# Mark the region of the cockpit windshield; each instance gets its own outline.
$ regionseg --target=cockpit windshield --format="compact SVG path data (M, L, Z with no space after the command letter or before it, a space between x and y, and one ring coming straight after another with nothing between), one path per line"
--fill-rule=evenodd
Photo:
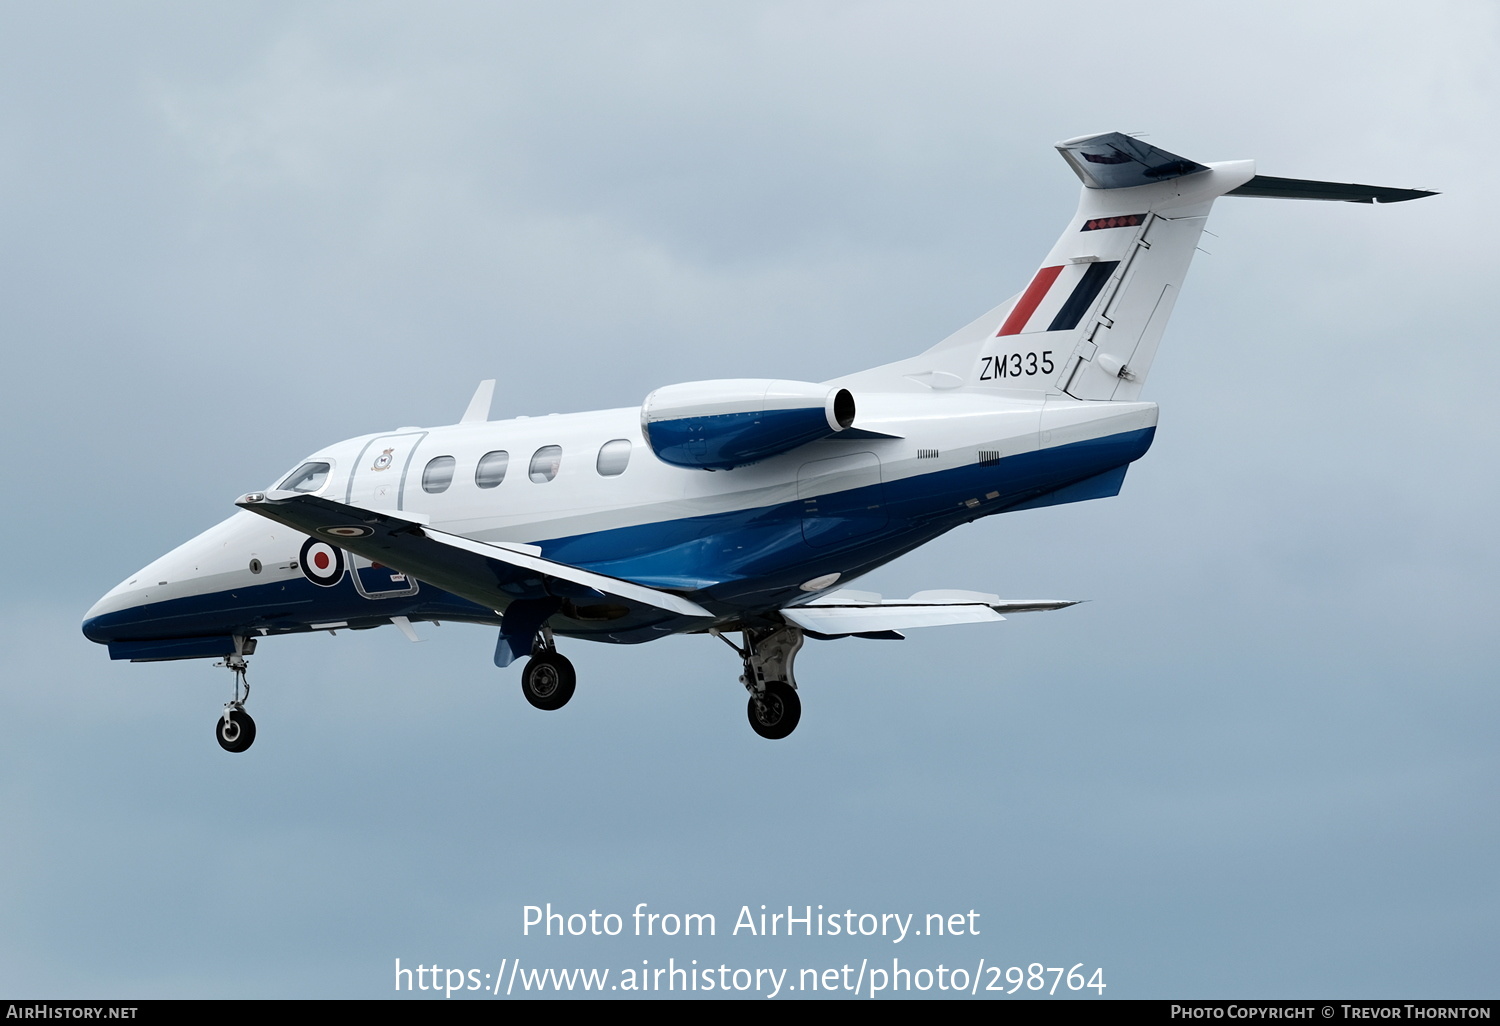
M279 486L280 490L310 493L318 491L326 483L332 466L326 462L308 462L295 469Z

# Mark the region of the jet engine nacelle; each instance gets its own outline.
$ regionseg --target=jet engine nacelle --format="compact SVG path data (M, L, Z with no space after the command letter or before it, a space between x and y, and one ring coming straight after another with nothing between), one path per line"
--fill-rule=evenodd
M654 390L642 405L642 427L654 455L666 463L684 468L725 470L753 463L849 428L855 419L855 402L849 390L805 382L756 379L727 379L677 384Z

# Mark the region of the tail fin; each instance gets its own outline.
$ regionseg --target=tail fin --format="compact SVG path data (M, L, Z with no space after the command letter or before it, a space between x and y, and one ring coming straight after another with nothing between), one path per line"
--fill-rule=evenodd
M1117 133L1067 140L1056 147L1085 184L1076 215L979 356L978 382L1062 392L1078 399L1134 400L1139 394L1214 199L1245 185L1255 177L1253 161L1203 165Z
M1422 191L1256 176L1253 160L1200 164L1117 132L1065 140L1056 147L1084 184L1076 214L1024 291L917 357L836 380L847 387L893 386L957 389L1039 396L1061 392L1076 399L1129 401L1138 398L1214 200L1225 195L1390 203L1434 194Z
M1389 203L1432 195L1423 191L1256 176L1252 160L1203 165L1116 132L1060 142L1056 147L1085 185L1076 216L980 355L979 378L993 381L1011 371L1058 364L1060 371L1047 385L1077 399L1130 400L1138 398L1214 199L1226 195Z

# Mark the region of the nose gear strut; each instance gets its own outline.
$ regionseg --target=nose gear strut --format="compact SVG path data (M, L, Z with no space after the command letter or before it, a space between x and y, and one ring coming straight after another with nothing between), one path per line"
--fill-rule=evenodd
M254 721L244 709L250 693L247 677L247 662L245 657L254 651L255 640L235 636L236 652L213 666L231 669L234 675L234 691L232 701L225 703L223 714L216 723L215 734L219 745L228 752L237 753L247 750L255 739L256 730Z

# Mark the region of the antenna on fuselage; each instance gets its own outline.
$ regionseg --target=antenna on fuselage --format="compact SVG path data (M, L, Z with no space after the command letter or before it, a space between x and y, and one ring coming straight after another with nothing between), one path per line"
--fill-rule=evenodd
M460 424L483 423L489 421L495 383L495 379L487 379L480 382L476 390L459 422Z

